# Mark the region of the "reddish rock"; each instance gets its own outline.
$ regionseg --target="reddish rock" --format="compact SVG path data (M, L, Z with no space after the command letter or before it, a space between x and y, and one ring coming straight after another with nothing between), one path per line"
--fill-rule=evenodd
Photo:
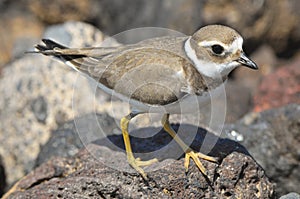
M292 103L296 103L300 104L300 58L297 59L289 65L281 67L273 73L266 76L262 81L258 89L257 93L254 97L254 111L259 112L264 110L282 106L288 104Z
M300 142L300 105L296 104L289 104L289 105L257 113L252 113L248 114L242 119L233 124L224 126L224 130L223 135L231 139L234 139L247 148L247 149L257 162L264 168L267 175L272 181L276 183L276 198L291 192L299 192L300 176L300 148L299 150Z

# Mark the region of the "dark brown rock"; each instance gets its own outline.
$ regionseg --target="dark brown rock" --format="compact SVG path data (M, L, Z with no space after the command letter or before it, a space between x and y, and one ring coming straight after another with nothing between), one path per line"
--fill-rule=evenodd
M292 104L287 106L258 113L252 113L245 116L245 117L234 124L226 126L225 129L229 138L237 140L246 147L254 158L265 170L267 175L277 184L276 191L278 197L291 192L299 192L300 176L300 152L299 148L300 142L300 105Z
M296 103L300 104L300 57L293 62L289 65L283 66L281 67L271 74L270 74L263 78L262 82L260 84L257 92L254 98L254 111L258 112L264 110L279 107L291 103Z
M70 158L53 158L48 162L43 164L21 180L15 185L5 198L29 198L38 196L38 198L60 197L65 198L81 198L85 197L92 198L169 198L225 198L229 197L240 198L272 198L274 194L274 186L265 175L263 169L257 164L243 147L235 142L227 139L219 139L212 149L210 154L222 158L220 164L216 164L211 162L202 161L205 167L208 171L208 178L206 179L191 160L190 171L185 175L183 164L183 159L176 160L172 159L166 159L168 154L159 152L154 155L162 161L146 168L148 174L149 180L145 182L128 164L122 147L118 147L123 143L121 135L112 135L108 138L113 145L113 150L99 144L104 144L108 142L103 139L89 145L75 156ZM144 151L154 151L159 149L167 144L166 148L172 148L169 137L166 132L161 132L149 138L142 138L132 137L133 148L141 150L143 154L142 159L147 159L152 157ZM204 137L210 137L211 140L216 137L202 129L198 129L198 133L192 144L195 148L199 148ZM156 131L159 129L149 128L147 129L140 129L132 134L138 134L149 131ZM146 149L141 147L148 144ZM163 149L166 153L169 149ZM177 130L179 126L174 126Z

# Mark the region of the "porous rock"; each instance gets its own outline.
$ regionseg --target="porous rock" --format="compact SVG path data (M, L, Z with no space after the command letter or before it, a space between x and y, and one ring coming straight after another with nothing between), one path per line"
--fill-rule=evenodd
M3 69L0 81L0 90L1 94L0 103L0 144L0 151L7 174L7 181L9 185L20 178L33 168L35 159L39 152L40 144L44 143L48 140L51 130L56 128L59 124L71 119L74 115L81 114L97 109L97 106L92 106L93 102L94 91L86 79L77 77L77 73L61 63L45 56L33 54L23 54L24 56L12 62ZM79 22L67 22L67 23L50 27L46 31L44 36L53 39L66 45L75 46L90 46L100 42L104 39L104 35L97 29L90 25ZM98 98L99 101L104 100L104 98ZM85 106L89 103L91 106Z
M35 163L35 166L38 166L47 161L53 157L71 157L75 155L80 149L84 147L87 143L84 138L94 132L98 135L95 139L99 139L105 136L113 134L118 127L114 119L107 114L97 114L91 113L76 118L60 125L56 130L52 131L49 140L43 145L42 145L38 156Z
M253 113L247 114L244 118L233 124L225 126L225 131L228 137L236 140L243 144L258 163L265 169L266 173L270 178L273 181L277 184L276 189L277 197L292 192L296 192L299 190L300 178L300 167L299 156L300 152L299 148L300 142L300 106L297 104L291 104L280 108L273 109L259 113Z
M29 198L37 195L41 198L57 197L68 198L80 198L84 197L95 198L202 198L272 198L274 195L274 186L266 176L263 170L249 154L245 148L235 142L228 139L215 139L214 135L209 133L203 129L199 129L196 136L191 145L196 149L202 148L201 144L204 137L208 137L208 139L217 141L211 150L210 155L219 157L221 159L219 164L214 163L202 160L203 165L207 170L207 177L206 179L192 161L186 174L183 165L183 157L178 160L172 158L174 146L179 147L176 143L172 142L170 137L167 133L155 128L148 128L138 130L132 133L136 136L140 134L146 135L151 131L160 131L153 136L146 138L131 137L134 151L140 153L142 159L157 157L161 161L147 167L146 170L149 179L145 180L128 165L124 151L123 140L121 135L114 135L108 136L108 139L100 139L89 145L73 157L67 158L53 158L49 161L43 164L17 183L4 198ZM190 126L184 126L184 129L191 129L196 127ZM180 129L179 125L173 126L176 130ZM186 141L186 137L181 137ZM106 146L105 143L111 143Z

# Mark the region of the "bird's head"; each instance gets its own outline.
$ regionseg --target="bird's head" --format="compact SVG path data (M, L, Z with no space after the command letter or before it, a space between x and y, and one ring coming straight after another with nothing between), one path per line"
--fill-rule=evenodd
M186 41L185 46L185 50L188 56L194 63L198 71L203 74L209 77L222 76L226 76L234 69L239 66L244 66L248 67L252 69L258 69L257 65L251 59L247 57L242 48L243 44L243 38L238 32L231 28L226 26L218 25L209 25L200 29L196 32Z

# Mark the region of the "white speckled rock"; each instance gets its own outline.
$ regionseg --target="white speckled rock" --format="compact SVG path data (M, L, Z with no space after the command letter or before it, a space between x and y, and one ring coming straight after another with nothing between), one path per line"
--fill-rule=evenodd
M290 193L282 196L278 199L300 199L300 195L298 193L292 192Z
M3 157L5 167L9 184L15 181L32 169L35 159L39 152L40 145L47 141L51 130L56 128L58 124L70 119L79 114L93 111L103 109L99 104L103 104L108 97L97 98L98 103L94 106L94 92L87 79L81 77L62 63L45 56L34 54L25 54L23 57L12 62L3 69L0 81L0 90L1 94L0 103L0 153ZM67 23L50 27L46 30L44 37L50 38L69 46L92 46L96 43L100 43L105 37L102 32L90 25L79 22L67 22ZM76 105L75 110L71 105Z

